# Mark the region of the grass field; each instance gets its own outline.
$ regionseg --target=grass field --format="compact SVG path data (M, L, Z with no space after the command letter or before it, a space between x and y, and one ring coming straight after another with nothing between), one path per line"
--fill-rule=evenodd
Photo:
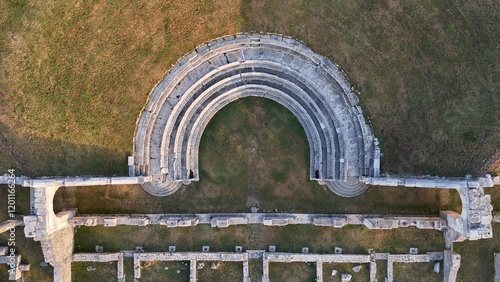
M404 174L462 175L476 172L500 147L500 100L498 96L498 59L497 46L500 23L494 1L469 2L445 1L311 1L292 0L283 5L281 1L255 1L244 1L245 29L283 33L302 40L314 50L329 57L347 73L348 78L361 93L361 103L374 128L376 135L382 140L381 147L383 154L382 171Z
M477 281L491 281L494 274L494 258L493 253L500 253L500 224L493 224L493 230L494 238L489 240L469 241L461 243L454 243L454 251L461 254L461 266L458 275L458 282Z
M0 108L1 132L4 140L0 167L5 168L15 167L30 175L65 175L84 174L107 175L126 173L126 156L131 153L135 122L150 90L169 68L184 54L203 42L222 35L240 31L242 18L239 1L147 1L105 2L107 1L53 1L1 1L0 6L1 15L0 24L0 91L1 95Z
M269 265L269 273L270 281L288 281L292 282L311 281L315 281L316 275L316 267L315 263L296 263L298 262L290 263L272 263L272 261Z
M97 281L116 281L117 269L117 263L115 262L102 263L94 262L73 262L72 265L72 281L76 282Z
M352 275L352 281L369 282L370 280L370 264L361 264L341 263L343 264L337 263L323 263L323 280L326 282L336 282L341 281L341 273L348 273ZM357 274L352 269L352 268L359 265L363 266ZM334 276L332 276L332 270L336 270L337 274ZM381 263L383 261L377 261L377 264ZM382 279L386 277L378 275Z
M244 249L268 249L268 245L277 245L277 251L290 252L301 252L301 248L306 246L310 248L310 252L321 253L333 253L335 246L342 247L345 253L366 253L368 249L373 248L378 252L407 253L410 247L418 247L421 252L441 250L445 244L440 232L421 230L414 228L407 228L392 230L372 230L359 226L350 226L340 229L316 227L301 225L293 225L282 227L266 227L258 225L240 226L233 226L226 228L213 228L204 224L193 228L168 228L158 225L145 227L123 226L110 228L100 227L79 227L75 234L75 252L95 252L95 245L103 246L105 251L110 252L135 249L136 246L143 246L145 251L167 251L169 245L175 245L177 251L201 251L204 245L210 246L210 251L219 251L232 252L237 245L243 246ZM427 237L427 240L418 240L419 236Z
M351 226L341 229L316 227L300 225L281 227L265 227L257 225L241 226L233 226L226 228L213 228L203 225L192 228L169 228L162 226L152 226L142 227L122 226L110 228L102 227L82 227L77 229L75 236L75 252L92 252L96 245L104 246L104 250L111 252L121 250L133 249L140 245L147 251L167 251L169 245L175 245L178 251L201 251L203 245L209 245L211 251L233 252L235 246L240 245L245 249L268 249L268 245L276 245L279 252L301 252L301 248L305 246L309 247L311 252L318 253L333 253L334 247L342 247L344 253L365 254L369 248L373 248L378 252L407 253L410 247L418 247L421 252L442 250L444 244L444 240L440 232L420 230L414 228L391 230L371 230L358 226ZM300 263L290 264L275 263L271 265L270 272L272 281L290 281L291 277L295 277L299 281L314 281L315 264ZM144 267L142 273L147 282L152 277L170 279L174 281L183 281L186 266L178 264L165 269L166 263L151 263ZM220 271L209 270L210 262L205 262L204 270L199 270L200 281L236 281L241 280L241 263L231 264L225 262L219 270L227 270L226 276ZM325 271L331 272L331 268L352 273L351 268L355 265L347 264L325 264ZM251 277L260 277L262 273L262 262L250 261L250 271ZM368 265L365 265L361 272L355 275L356 281L368 281ZM419 277L432 277L432 273L425 270ZM125 265L125 272L132 266ZM427 240L418 240L423 236ZM338 281L328 279L324 281ZM382 268L381 275L385 273ZM175 272L180 269L180 273Z
M190 271L189 266L189 261L184 262L145 262L140 266L142 266L141 273L141 281L177 281L181 282L185 281L189 281L189 275Z
M185 186L170 197L160 198L149 195L139 186L125 186L66 188L58 190L55 199L55 209L78 207L80 213L118 213L217 212L226 212L230 211L249 212L252 206L258 207L263 211L272 211L328 213L396 213L437 215L439 210L448 209L460 210L460 200L456 191L436 189L412 189L381 187L371 187L361 196L349 199L338 197L326 188L308 179L309 151L306 137L297 119L285 108L270 100L255 98L245 98L232 103L221 110L211 121L203 135L200 147L200 163L201 171L200 182ZM275 125L275 120L280 120L285 126ZM248 128L242 135L242 128Z
M313 49L337 62L361 94L361 103L382 143L383 171L404 174L418 174L461 175L478 172L482 166L500 147L499 99L495 99L496 91L496 36L499 24L492 2L468 3L421 1L412 2L386 1L290 1L285 5L278 1L174 1L170 2L150 1L107 2L95 1L45 2L5 1L1 2L0 35L0 125L2 153L0 168L16 167L29 175L122 174L126 172L125 159L131 151L135 122L150 90L176 60L202 42L221 35L250 30L283 33L302 40ZM275 177L280 178L282 174L275 172Z
M176 60L199 44L218 36L244 31L259 31L283 33L304 41L310 48L337 63L360 93L361 105L377 136L381 140L383 172L402 174L434 174L448 176L483 173L489 168L492 173L500 174L500 100L498 96L498 38L500 23L494 1L348 1L256 1L101 1L31 1L9 0L0 2L0 172L12 168L29 176L52 175L122 175L126 173L126 157L131 153L135 122L150 90ZM275 103L257 99L245 99L229 105L216 115L204 133L200 151L201 180L166 198L152 198L138 186L96 187L62 190L56 196L56 211L66 207L78 207L81 213L248 211L253 205L264 211L405 213L410 214L433 214L442 209L461 210L456 192L390 188L371 188L362 196L352 199L341 199L317 184L307 180L308 162L307 140L296 119ZM492 271L489 258L483 261L483 253L491 253L500 244L494 239L459 244L456 248L462 254L463 264L460 274L464 282L479 277L489 281ZM32 262L32 269L26 279L30 281L50 280L52 269L36 266L43 260L39 244L20 236L23 257ZM29 213L28 194L25 189L19 196L19 213ZM496 211L500 206L500 195L489 188ZM289 238L290 229L269 233ZM277 115L286 117L286 124L271 122ZM401 273L414 273L421 269L404 268ZM395 239L383 243L396 246L400 243ZM416 242L426 237L426 233L412 239ZM186 248L199 246L190 240ZM5 234L1 234L0 245L5 244ZM0 204L0 219L6 214ZM100 234L98 229L86 235ZM2 187L0 194L4 200L5 191Z
M443 280L442 268L440 273L434 273L434 261L426 263L413 263L409 264L403 263L394 263L394 281L422 282L439 282ZM426 273L425 277L422 273ZM441 263L442 266L442 260Z

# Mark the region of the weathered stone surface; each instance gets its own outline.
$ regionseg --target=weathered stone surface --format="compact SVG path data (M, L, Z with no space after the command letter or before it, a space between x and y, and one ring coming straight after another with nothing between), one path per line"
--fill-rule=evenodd
M491 196L484 193L484 187L492 187L500 182L500 177L492 178L490 174L477 179L468 178L460 179L449 179L437 177L401 178L397 178L383 177L379 178L361 177L361 182L372 185L396 186L445 189L454 189L458 191L462 202L462 213L459 214L453 211L441 211L440 216L446 221L447 231L447 244L450 248L452 242L465 239L474 240L492 238L493 234L491 224L495 219L492 213ZM387 218L382 220L377 219L364 219L367 225L385 227L389 227L397 223ZM421 221L417 223L404 223L426 228L446 227L441 222Z
M435 273L439 273L440 271L440 262L436 262L435 264L434 262L434 266L433 269Z
M352 277L352 275L347 273L343 273L341 276L341 281L343 282L347 282L351 281Z
M237 99L248 96L255 96L269 98L285 106L298 118L305 130L310 146L310 178L327 185L333 191L343 196L357 196L366 189L366 185L358 181L360 176L379 175L379 164L379 153L375 154L378 142L374 138L371 129L365 122L356 96L341 70L326 58L315 53L298 41L278 35L256 34L243 34L214 40L200 46L193 52L180 59L152 91L147 104L137 123L134 145L134 174L152 176L152 182L143 183L144 190L158 196L166 196L176 191L181 184L199 180L198 149L202 132L210 119L223 106Z
M303 214L281 213L226 213L224 214L194 214L190 215L172 214L142 214L120 215L111 216L107 215L78 215L68 220L68 223L73 226L89 226L102 225L108 226L123 225L131 225L142 226L150 224L156 224L165 225L168 227L186 227L195 226L199 224L209 224L213 227L227 227L232 225L251 224L262 224L266 226L282 226L292 224L311 224L319 226L340 228L348 224L357 225L363 225L370 229L383 229L402 228L412 226L422 229L431 229L443 231L446 226L445 220L438 217L396 217L383 215L341 214Z
M458 254L450 250L445 250L444 253L444 259L443 276L444 274L443 281L446 282L452 282L456 281L458 271L460 267L461 260L461 256Z

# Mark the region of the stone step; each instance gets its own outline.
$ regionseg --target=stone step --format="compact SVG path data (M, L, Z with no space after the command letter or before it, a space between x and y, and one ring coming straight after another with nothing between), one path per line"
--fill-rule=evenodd
M368 185L362 182L350 183L345 182L345 181L338 180L336 181L326 181L326 185L331 191L340 196L345 197L354 197L359 195L363 193L368 187Z
M316 54L300 42L288 37L272 34L241 34L232 36L223 37L201 45L180 60L153 89L143 112L137 122L136 134L134 142L134 166L145 169L139 172L148 175L167 173L172 179L187 182L198 180L198 156L199 140L206 125L215 112L230 102L245 96L258 96L272 99L284 105L298 117L306 132L311 149L310 178L316 180L342 179L353 174L348 167L355 167L363 175L370 172L370 162L373 158L373 134L365 122L360 108L356 106L358 99L342 71L325 57ZM245 89L250 87L272 88L252 95ZM333 190L344 191L344 184L335 184ZM160 183L154 182L146 185L150 191L153 185L164 185ZM358 187L351 187L351 190L363 190ZM233 95L226 95L229 91Z

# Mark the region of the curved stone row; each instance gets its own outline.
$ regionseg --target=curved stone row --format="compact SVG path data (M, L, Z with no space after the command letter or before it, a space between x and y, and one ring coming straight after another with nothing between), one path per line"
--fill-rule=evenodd
M363 192L366 186L358 182L360 177L372 175L375 146L372 131L366 124L360 108L356 105L358 100L342 72L326 58L313 52L300 42L290 38L272 34L240 34L217 39L202 45L181 59L154 88L138 121L134 142L134 174L151 176L152 182L142 184L144 189L154 195L163 196L173 193L183 184L199 180L198 156L199 142L206 126L215 113L230 102L243 97L256 96L274 100L289 109L298 119L306 133L310 148L310 178L328 186L334 192L343 196L354 196Z

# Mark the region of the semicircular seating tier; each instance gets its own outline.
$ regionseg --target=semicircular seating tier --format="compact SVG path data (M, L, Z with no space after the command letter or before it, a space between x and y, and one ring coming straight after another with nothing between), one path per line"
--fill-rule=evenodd
M316 54L302 43L291 38L273 34L239 34L216 39L202 45L179 60L150 93L149 99L138 120L134 141L134 161L133 170L135 175L151 176L152 181L142 184L143 188L153 195L166 196L176 191L182 185L199 180L199 145L202 134L209 121L222 107L240 98L254 96L271 99L284 106L294 114L304 128L310 146L310 179L317 181L339 195L348 197L359 195L367 186L359 181L360 177L374 175L373 163L377 142L363 116L357 98L341 70L326 57Z

